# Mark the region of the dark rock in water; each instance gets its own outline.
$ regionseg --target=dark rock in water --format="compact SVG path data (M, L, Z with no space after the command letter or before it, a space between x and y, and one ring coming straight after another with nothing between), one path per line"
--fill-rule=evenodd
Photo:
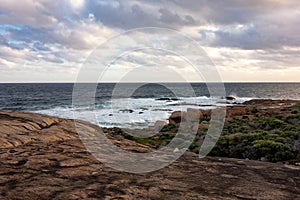
M143 114L145 112L139 112L139 114Z
M180 103L168 104L171 106L202 106L199 104L189 103L184 102Z
M120 110L120 112L125 113L133 113L134 111L130 109L122 109L124 110Z
M216 105L210 104L200 104L197 106L202 107L211 107Z
M109 114L109 116L113 116L113 114Z
M172 111L172 109L153 109L153 111L168 111L166 112L171 111Z
M228 96L227 95L226 100L230 100L231 101L236 99L236 97L232 96Z
M177 101L180 99L176 98L159 98L154 100L161 101L169 101L169 102L173 101Z

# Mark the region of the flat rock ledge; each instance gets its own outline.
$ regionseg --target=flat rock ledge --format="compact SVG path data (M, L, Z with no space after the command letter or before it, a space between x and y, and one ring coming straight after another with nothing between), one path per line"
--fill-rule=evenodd
M208 157L204 159L199 159L196 154L186 152L180 159L163 169L145 174L131 174L117 171L105 166L94 158L86 149L79 139L73 120L62 119L38 114L9 111L0 111L0 199L113 199L300 199L300 168L296 166L256 161ZM153 150L149 147L141 145L125 139L110 137L113 143L126 150L143 153ZM94 125L79 120L78 124L91 132L95 129Z

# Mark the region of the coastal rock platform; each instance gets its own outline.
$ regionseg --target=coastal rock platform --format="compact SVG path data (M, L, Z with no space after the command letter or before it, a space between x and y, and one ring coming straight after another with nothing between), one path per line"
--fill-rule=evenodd
M0 199L137 199L300 199L300 167L278 163L224 158L208 157L200 160L196 154L187 151L179 160L164 168L154 172L143 174L133 174L117 171L106 166L97 160L89 153L81 142L76 131L73 120L64 119L37 114L9 111L0 111ZM149 147L129 140L110 136L113 143L126 150L143 153L154 150ZM91 133L95 126L86 122L78 121L79 126L88 127Z

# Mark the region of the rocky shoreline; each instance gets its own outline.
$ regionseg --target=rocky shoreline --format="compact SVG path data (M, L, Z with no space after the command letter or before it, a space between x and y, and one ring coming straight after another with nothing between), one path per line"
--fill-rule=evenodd
M274 162L283 162L289 164L300 165L300 102L296 100L252 100L244 103L232 105L226 107L226 112L225 121L222 133L217 143L209 155L219 157L227 157L243 159L258 160ZM169 144L176 135L176 140L184 144L192 134L196 134L193 142L189 147L189 151L198 153L208 133L208 130L211 126L211 120L212 110L187 109L185 112L179 111L173 112L169 119L169 124L162 121L155 122L155 125L145 129L139 130L113 128L103 129L113 136L119 136L150 147L155 149L159 149ZM179 138L177 132L185 132Z
M298 154L288 161L275 163L252 160L220 157L208 157L201 159L193 152L197 152L197 146L184 154L180 159L163 169L145 174L131 174L114 170L97 161L86 149L78 137L73 120L64 119L37 114L11 111L0 111L0 199L300 199L300 167L292 164L298 163ZM222 147L228 143L228 148L234 151L225 153L236 153L236 144L230 141L244 141L247 135L253 136L253 126L263 137L252 141L254 145L265 148L263 141L267 140L267 144L274 144L277 148L277 143L289 145L294 145L293 150L298 148L296 140L300 133L298 129L299 102L285 100L279 101L266 100L262 101L255 100L227 108L227 112L224 133L218 145L219 151L215 148L213 153L223 155ZM113 143L125 150L143 153L151 151L165 144L154 135L153 139L137 141L120 130L116 129L106 129L107 135ZM165 137L176 129L176 124L181 121L170 120L169 124L162 126L163 132L158 133ZM200 140L209 123L209 118L201 120L198 131ZM84 127L90 134L96 129L95 125L81 121L77 121L77 126ZM248 126L246 124L258 118L263 120ZM283 134L295 140L282 140ZM243 126L236 126L237 119ZM245 144L244 149L250 148L250 144ZM242 133L230 135L232 131ZM271 120L266 125L264 120ZM273 117L280 121L272 121Z

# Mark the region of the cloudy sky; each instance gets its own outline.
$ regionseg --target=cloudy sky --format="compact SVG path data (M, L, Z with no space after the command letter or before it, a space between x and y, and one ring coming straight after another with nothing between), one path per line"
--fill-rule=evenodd
M223 81L300 81L300 2L296 0L187 0L183 1L179 0L162 1L158 0L134 0L130 1L100 0L62 0L58 1L48 0L2 0L0 4L0 82L74 82L81 65L85 63L91 53L109 39L119 34L132 29L146 27L158 27L176 30L198 42L216 66ZM152 51L142 50L122 57L109 71L106 81L118 81L118 75L124 72L124 68L133 70L135 75L142 74L165 74L160 77L161 81L176 81L176 79L168 79L168 70L171 69L179 74L185 74L184 79L190 81L200 81L189 68L187 63L179 59L179 57L162 51ZM176 47L176 40L171 43Z

